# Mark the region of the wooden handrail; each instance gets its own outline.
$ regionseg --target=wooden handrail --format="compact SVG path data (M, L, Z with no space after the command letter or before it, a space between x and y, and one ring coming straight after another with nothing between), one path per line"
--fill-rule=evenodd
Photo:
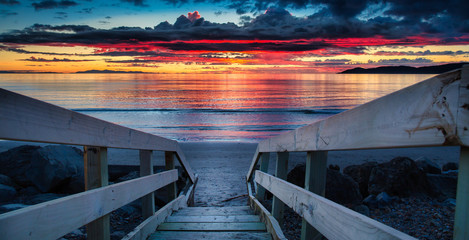
M25 96L0 88L0 139L23 141L52 143L100 147L119 148L145 150L168 151L175 152L179 161L184 169L188 174L192 182L195 182L195 176L193 171L187 162L184 155L176 141L111 123L32 98Z
M149 193L153 192L170 183L177 181L178 177L177 170L171 170L160 173L88 191L35 205L11 212L0 215L0 230L2 239L56 239L131 202ZM55 230L50 230L52 225Z
M469 117L467 103L469 103L469 92L466 88L469 82L469 64L463 68L440 75L416 84L328 118L260 142L258 146L259 152L312 151L346 150L361 149L411 147L421 147L451 145L456 146L469 146Z
M331 201L285 181L260 171L255 171L255 181L269 191L306 220L323 234L327 239L354 239L358 240L367 239L416 239L410 236L392 228Z
M450 146L461 146L461 152L459 163L458 183L454 231L454 239L469 239L469 182L469 113L469 64L460 69L442 74L328 118L260 142L258 145L246 177L248 188L255 172L257 182L303 217L302 239L319 235L307 223L312 225L328 238L355 239L369 238L375 236L379 239L410 238L408 236L323 198L316 194L323 194L325 187L325 172L327 164L327 151L386 148ZM302 189L283 180L255 170L263 153L282 152L308 151L306 167L305 186L308 190ZM314 189L307 187L308 183L315 183ZM317 171L317 176L312 177L312 171Z
M249 182L259 159L259 154L266 152L324 151L364 149L409 147L454 146L469 146L469 65L465 65L464 68L439 75L336 115L328 118L265 140L259 143L246 178Z

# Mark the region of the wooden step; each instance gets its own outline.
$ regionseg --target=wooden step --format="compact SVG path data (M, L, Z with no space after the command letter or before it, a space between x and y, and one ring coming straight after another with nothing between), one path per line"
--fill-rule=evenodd
M192 207L184 208L174 213L173 212L173 216L178 216L182 215L187 216L224 216L229 215L227 216L240 215L251 215L255 213L248 207L250 206L234 206L232 207Z
M165 222L158 226L157 230L162 231L266 231L266 227L264 223L258 222L251 222L243 223L245 222L239 223L241 222L233 223L222 223L224 222L218 223L167 223Z
M149 236L148 240L182 240L180 239L187 240L214 240L235 239L263 240L271 240L272 238L270 234L266 232L199 232L177 231L158 231Z
M175 216L169 216L166 220L166 222L187 222L185 223L194 222L246 222L260 222L260 217L257 215L236 215L230 216L226 215L216 216L190 216L179 215Z

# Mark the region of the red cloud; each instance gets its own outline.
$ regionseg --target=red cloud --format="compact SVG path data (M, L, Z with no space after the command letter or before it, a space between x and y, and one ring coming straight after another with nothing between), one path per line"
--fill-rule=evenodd
M188 15L188 19L192 22L193 22L198 19L202 17L201 16L198 11L194 11L193 13L189 12Z

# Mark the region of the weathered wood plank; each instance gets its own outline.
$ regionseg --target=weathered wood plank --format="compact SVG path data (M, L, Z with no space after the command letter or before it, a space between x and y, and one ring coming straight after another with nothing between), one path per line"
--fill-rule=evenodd
M0 88L0 139L67 144L76 145L121 148L172 151L176 151L178 146L176 141L171 140L111 123L47 103Z
M181 165L185 171L188 175L192 182L193 184L196 180L195 174L194 172L190 165L187 161L183 152L179 145L177 145L176 148L176 156ZM169 151L170 151L170 149L166 150Z
M297 186L260 171L256 171L255 178L257 182L275 195L318 230L328 239L354 239L358 240L367 239L415 239L399 231L349 209Z
M248 173L246 177L246 181L249 182L250 182L253 174L256 169L257 164L260 158L259 147L257 147L252 161L251 162L250 169L249 167Z
M108 185L108 180L109 178L108 171L107 148L99 147L84 147L84 164L85 186L85 190L90 190L100 188ZM107 214L91 222L86 226L87 238L91 240L103 240L110 239L110 216Z
M256 215L237 215L231 216L227 215L215 216L187 216L180 215L176 216L171 216L165 221L168 222L260 222L260 217Z
M270 153L261 153L261 161L259 170L263 172L267 172L269 167L270 157ZM256 194L256 198L262 200L264 200L265 194L265 190L263 187L259 186L258 186Z
M152 175L153 173L152 151L150 150L141 150L139 151L140 163L140 176L145 176ZM155 212L155 205L154 192L152 192L147 195L143 196L141 200L142 202L142 213L143 219L145 219L152 216Z
M455 215L454 230L453 239L458 240L465 240L469 239L469 147L461 147L459 165L458 180L457 187L456 204Z
M56 239L135 200L168 184L177 180L178 175L176 170L173 170L164 172L96 189L35 205L0 215L0 231L4 239Z
M252 215L253 213L251 209L247 206L236 206L232 207L191 207L182 209L178 211L173 214L175 216L183 215L192 216L208 216L213 215L211 216L236 215Z
M434 146L451 145L459 145L456 119L455 115L459 109L458 102L461 70L457 70L448 73L442 74L385 96L352 109L287 133L263 141L258 144L259 152L308 151L339 150L381 148Z
M237 223L168 223L166 222L159 225L157 229L159 231L266 231L266 227L264 223L259 222Z
M174 152L165 151L165 168L166 170L170 170L175 169L174 154ZM177 187L176 183L177 182L169 184L166 188L168 197L167 195L167 199L169 203L171 201L176 198L177 198Z
M277 158L276 165L275 176L286 181L288 168L288 163L289 153L287 152L281 152L277 153ZM279 223L281 225L283 224L284 212L284 204L277 197L273 196L272 207L272 214Z
M157 231L148 238L148 240L179 240L183 239L200 240L213 240L236 239L240 239L261 240L268 240L272 239L269 233L265 232L199 232L177 231Z
M305 189L320 196L324 197L325 195L326 182L327 164L327 152L308 152L307 155L305 170ZM302 240L309 239L321 239L322 235L315 229L303 218L302 223L301 238Z
M459 89L459 99L457 117L457 131L459 138L459 140L463 146L469 147L469 64L463 66L461 74L461 81Z
M262 222L266 223L267 231L273 236L271 237L275 240L285 240L287 239L284 235L282 230L278 222L268 211L257 199L252 196L249 196L250 203L252 208L254 208L256 213L257 213L261 216Z
M158 226L166 220L168 216L170 216L172 212L179 209L187 206L184 195L177 198L164 206L160 209L151 217L145 220L131 232L125 236L122 240L146 240L155 230Z

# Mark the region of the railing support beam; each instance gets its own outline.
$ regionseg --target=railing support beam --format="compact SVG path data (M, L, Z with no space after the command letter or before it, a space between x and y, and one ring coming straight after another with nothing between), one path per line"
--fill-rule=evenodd
M165 154L165 168L166 170L170 170L175 169L174 152L166 151ZM170 202L178 197L177 194L177 187L176 182L170 184L166 187L167 193L167 201Z
M305 189L321 196L325 196L326 179L327 167L327 151L317 151L313 152L307 152L307 157L305 171ZM321 239L322 235L304 219L302 221L301 240L312 239Z
M261 158L260 161L261 161L259 170L263 172L268 172L269 163L270 159L270 153L266 152L267 153L259 153L261 154ZM265 200L264 199L265 193L265 188L261 187L263 186L259 186L257 187L256 198L261 201Z
M277 155L276 165L275 176L283 180L286 180L287 176L288 164L289 153L287 152L278 152ZM273 217L275 217L278 222L281 227L283 223L284 211L284 206L285 204L275 196L273 196L272 209L272 213Z
M108 184L108 179L109 177L108 172L107 149L108 148L100 147L84 146L84 153L85 190L90 190L109 185ZM110 221L109 214L106 215L101 217L90 223L86 225L87 231L87 239L92 240L110 240Z
M457 240L469 239L469 147L461 147L460 153L459 166L456 201L455 217L454 230L454 239Z
M139 151L140 161L140 175L141 177L151 175L154 173L153 168L152 155L152 151L148 150L141 150ZM142 204L142 213L143 219L147 219L147 218L152 216L155 212L155 203L154 194L153 192L146 195L141 198Z

